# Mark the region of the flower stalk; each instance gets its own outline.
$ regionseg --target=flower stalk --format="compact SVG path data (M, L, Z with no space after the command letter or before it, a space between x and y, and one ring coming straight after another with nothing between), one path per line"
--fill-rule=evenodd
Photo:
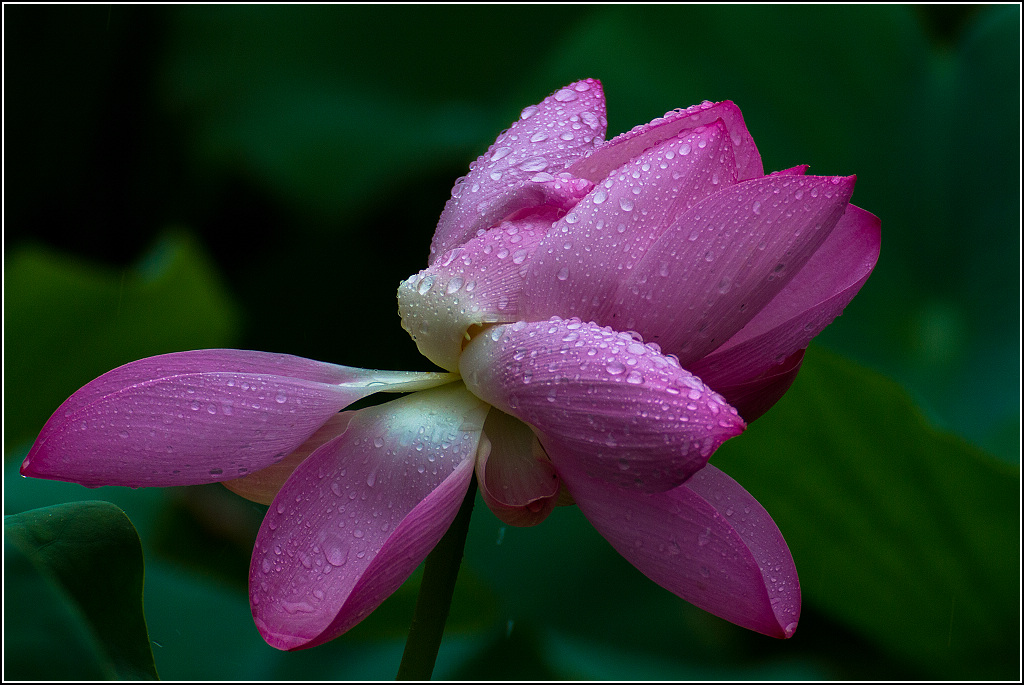
M430 680L433 671L450 608L456 582L463 555L477 489L475 477L473 478L454 521L439 543L426 558L424 572L403 656L395 680Z

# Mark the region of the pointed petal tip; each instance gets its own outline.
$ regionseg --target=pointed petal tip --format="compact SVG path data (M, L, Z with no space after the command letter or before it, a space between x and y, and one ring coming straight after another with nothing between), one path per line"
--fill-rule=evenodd
M297 636L276 632L269 628L264 621L258 618L254 618L254 622L258 631L268 645L276 649L283 651L296 651L310 646L310 639L302 638ZM255 608L253 605L253 612L255 616Z
M795 633L797 626L797 622L793 621L786 626L783 630L784 633L783 638L786 639L791 638Z

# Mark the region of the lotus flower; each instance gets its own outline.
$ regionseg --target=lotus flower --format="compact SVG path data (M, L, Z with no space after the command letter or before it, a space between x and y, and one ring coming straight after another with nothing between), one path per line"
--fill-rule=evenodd
M355 625L401 585L447 531L475 474L485 504L511 525L537 525L559 504L574 503L616 550L656 583L705 610L750 629L779 638L792 636L800 611L800 589L791 553L771 517L742 487L707 462L714 450L774 404L792 383L808 342L839 314L868 278L879 252L879 220L849 203L855 178L807 176L801 166L765 176L756 146L733 102L707 103L676 111L606 142L604 95L598 80L584 80L557 91L522 114L456 184L433 237L428 268L400 284L398 296L402 321L423 354L447 372L387 372L350 368L285 355L235 350L207 350L168 354L127 364L96 379L72 395L49 419L22 465L22 474L92 485L163 486L219 482L270 507L254 546L249 593L255 622L268 643L280 649L302 649L329 641ZM408 393L378 406L341 412L349 403L377 392Z

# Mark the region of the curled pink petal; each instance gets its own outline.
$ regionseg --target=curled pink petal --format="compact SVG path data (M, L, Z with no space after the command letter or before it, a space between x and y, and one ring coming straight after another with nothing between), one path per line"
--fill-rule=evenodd
M721 121L728 133L739 172L739 180L746 180L763 175L763 168L759 154L738 107L729 100L717 103L706 102L683 109L674 110L646 124L640 125L597 147L594 152L579 160L569 167L569 172L597 183L623 164L638 157L644 152L672 138L684 135L687 130Z
M599 322L621 330L634 330L672 354L676 354L684 368L722 345L772 300L821 246L845 211L854 186L854 178L779 175L741 182L707 198L680 216L676 226L662 234L620 284L610 318Z
M563 444L586 455L585 473L615 484L648 491L672 489L698 471L723 441L740 433L746 425L725 400L652 346L641 343L629 335L589 323L554 318L548 321L495 326L472 339L459 361L465 384L477 396L535 428L545 449L551 444Z
M570 176L566 181L556 181L556 176L604 139L606 128L604 95L599 80L585 79L554 92L537 105L525 108L517 121L497 138L485 154L471 164L469 174L457 182L441 216L431 245L429 263L433 263L441 255L472 237L481 229L489 229L518 212L549 203L563 205L579 197L581 191L589 190L589 182Z
M537 249L523 284L522 319L543 320L553 315L609 324L615 294L625 275L633 269L653 243L674 224L676 218L702 199L736 183L737 172L732 145L724 125L718 120L712 124L684 130L680 135L647 150L611 173L585 198L555 224Z
M21 466L23 475L75 482L85 485L167 486L205 483L232 479L272 465L297 448L333 415L355 400L380 391L402 392L452 382L452 374L373 371L333 365L287 355L235 350L200 350L151 357L119 367L89 383L66 400L49 419Z
M357 411L343 434L323 445L300 464L273 501L257 537L250 572L250 600L256 626L269 644L280 649L305 649L333 639L359 622L405 581L438 542L454 518L472 479L474 459L487 408L458 382Z
M533 432L523 422L493 407L487 416L476 463L476 475L484 501L495 515L505 523L515 526L533 526L544 520L556 505L560 489L560 482L554 469Z
M351 418L355 415L355 411L343 411L334 415L309 438L282 460L269 466L237 479L222 481L222 485L236 494L260 504L269 505L298 465L319 447L345 432Z
M742 385L767 373L776 373L775 367L804 347L840 314L868 279L878 259L880 250L880 221L876 216L850 204L828 238L785 287L739 331L714 352L687 367L714 388Z
M615 549L650 579L698 607L735 624L775 638L790 638L796 629L801 607L800 587L792 557L780 531L762 506L736 482L709 464L684 484L666 492L648 493L616 488L608 483L585 476L580 469L581 455L566 451L548 451L557 468L584 515Z

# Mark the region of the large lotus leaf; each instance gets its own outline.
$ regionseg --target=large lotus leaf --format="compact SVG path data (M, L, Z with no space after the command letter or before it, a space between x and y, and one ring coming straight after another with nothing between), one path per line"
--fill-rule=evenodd
M95 679L157 679L157 675L143 611L143 555L138 535L123 511L108 502L95 501L56 505L4 517L5 558L5 676L15 679L68 680Z

